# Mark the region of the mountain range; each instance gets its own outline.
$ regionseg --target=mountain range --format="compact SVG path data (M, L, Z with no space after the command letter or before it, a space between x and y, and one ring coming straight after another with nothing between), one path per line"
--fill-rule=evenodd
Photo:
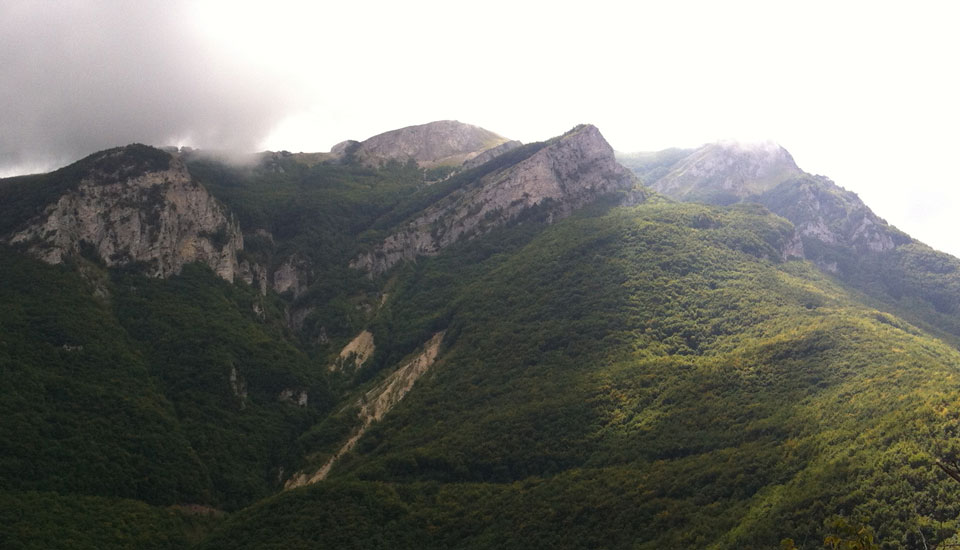
M958 542L960 487L946 472L960 459L960 260L918 242L880 218L851 191L801 169L780 145L721 143L649 153L617 154L595 126L581 125L547 141L524 144L458 121L439 121L338 144L324 153L265 152L238 160L197 150L130 145L102 151L53 172L0 180L0 546L7 548L819 548L831 540L888 548L934 548Z

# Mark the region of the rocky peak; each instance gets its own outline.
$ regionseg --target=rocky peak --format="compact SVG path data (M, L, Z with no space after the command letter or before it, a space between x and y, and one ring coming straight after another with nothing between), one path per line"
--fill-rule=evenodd
M784 256L802 256L815 262L826 271L837 273L839 260L851 254L881 253L911 242L910 238L874 214L856 194L844 189L825 177L807 174L798 168L790 154L780 146L772 143L749 145L731 142L708 145L685 155L683 151L675 150L679 156L658 153L651 156L652 161L646 162L637 155L631 156L642 173L650 164L659 167L661 158L669 168L665 174L652 182L652 188L677 199L724 205L741 201L759 203L794 223L798 237Z
M401 261L434 254L459 240L473 238L511 221L532 208L539 207L548 221L564 216L604 194L633 187L637 179L615 161L613 150L594 125L581 125L560 137L541 144L530 144L515 152L524 152L515 163L482 175L477 180L463 185L413 218L372 250L356 258L350 265L378 275Z
M805 175L785 182L773 189L751 198L794 223L799 233L806 239L813 239L827 245L838 245L844 247L851 247L859 253L882 252L893 249L898 245L910 243L911 239L894 228L872 211L856 194L841 187L825 177Z
M681 200L728 204L768 190L786 180L803 174L787 150L774 143L747 144L735 142L719 142L702 147L680 161L664 176L651 184L654 189L671 197Z
M149 276L165 277L179 272L184 264L197 261L206 263L226 280L232 281L239 268L236 254L243 246L242 235L237 224L208 192L194 181L180 159L160 150L141 145L133 145L97 153L77 163L75 173L78 181L42 214L4 240L26 247L30 253L49 263L60 263L70 254L91 253L109 266L139 263Z
M442 165L458 166L468 159L510 140L485 129L456 121L446 120L421 125L411 126L379 134L361 142L346 141L335 146L331 152L342 155L351 154L357 159L367 164L376 164L390 160L406 161L412 159L425 168Z

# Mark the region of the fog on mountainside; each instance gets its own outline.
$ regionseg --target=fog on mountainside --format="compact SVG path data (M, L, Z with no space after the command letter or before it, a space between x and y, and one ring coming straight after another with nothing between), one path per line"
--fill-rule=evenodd
M219 149L253 151L279 120L305 104L304 92L288 86L272 67L259 67L221 53L193 28L187 18L191 3L175 0L161 3L96 2L60 3L52 14L51 7L15 2L0 9L0 36L4 37L0 60L5 75L0 81L0 176L50 170L101 149L134 142L144 142L157 145L182 144Z

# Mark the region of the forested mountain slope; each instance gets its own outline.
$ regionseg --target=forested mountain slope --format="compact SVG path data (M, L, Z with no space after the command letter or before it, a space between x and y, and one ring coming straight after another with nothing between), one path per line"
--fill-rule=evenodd
M957 457L960 354L932 312L952 320L949 308L911 290L934 280L946 305L957 299L949 270L917 270L899 298L839 262L832 271L830 253L850 255L859 268L900 255L909 266L923 249L844 194L820 179L761 166L736 162L745 201L765 204L702 205L673 201L642 186L619 164L597 128L582 125L557 138L448 162L442 174L411 152L424 126L377 147L398 154L374 163L342 152L317 158L276 152L237 165L197 152L167 153L137 145L113 150L50 174L0 180L0 202L15 215L0 227L0 419L0 542L4 547L305 548L774 548L787 537L803 548L820 548L838 515L855 528L868 524L887 548L929 548L956 535L960 489L935 463ZM633 157L640 177L670 173L690 152ZM74 217L66 205L98 194L127 213ZM132 250L143 240L195 243L143 259L103 251ZM226 277L212 256L190 256L202 241L225 253L236 276ZM205 209L181 208L171 188L191 189ZM200 228L211 211L222 226ZM55 217L59 232L39 231ZM750 174L773 174L761 185Z
M955 345L960 345L960 261L913 239L878 216L854 194L826 178L801 172L784 148L772 144L750 145L723 143L708 145L693 151L671 149L660 152L621 155L627 165L654 189L679 200L715 204L730 204L736 202L756 202L795 224L803 245L803 256L870 297L876 306L891 310Z
M478 259L468 247L420 262L409 272L410 283L392 299L387 318L396 324L427 316L424 333L441 325L447 333L437 365L393 412L369 431L322 483L273 498L228 520L207 547L227 547L246 540L250 548L276 544L459 548L510 547L771 548L784 537L821 541L828 531L823 522L835 514L868 518L882 539L895 547L920 547L918 528L931 540L953 534L957 491L933 463L955 427L958 352L892 316L855 303L848 293L802 261L781 262L778 250L793 228L760 210L650 203L562 221L515 249ZM351 524L347 532L329 526Z

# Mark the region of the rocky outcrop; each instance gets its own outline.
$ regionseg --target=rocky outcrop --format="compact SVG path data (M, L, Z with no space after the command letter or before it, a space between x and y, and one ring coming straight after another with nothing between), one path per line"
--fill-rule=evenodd
M793 259L803 259L805 256L802 238L800 232L794 229L790 239L786 241L781 250L781 260L786 261Z
M236 398L238 399L240 409L243 410L246 406L248 395L247 384L244 378L239 373L235 366L231 366L229 377L229 382L231 390Z
M706 146L682 156L682 150L672 150L670 155L653 154L648 164L669 167L665 174L650 182L654 189L676 199L724 205L735 202L757 202L791 221L796 229L796 237L789 242L783 251L784 257L800 257L812 260L825 270L834 273L838 272L837 258L847 253L878 253L891 250L912 240L874 214L857 195L838 186L828 178L806 174L798 168L787 150L773 144L748 146L734 143L721 143ZM647 170L646 175L656 174L656 170ZM640 170L649 166L639 162Z
M521 141L511 140L475 155L464 162L461 168L467 170L477 167L498 157L503 154L516 149L522 146Z
M353 366L358 369L362 367L372 356L375 350L374 339L373 335L369 330L364 330L346 345L341 351L338 357L329 367L330 371L342 370L351 361L353 361Z
M298 472L286 482L285 489L290 489L315 483L326 478L334 464L355 446L361 437L375 421L382 419L389 411L407 395L415 383L435 363L445 332L439 332L424 344L422 351L395 371L381 383L362 395L356 403L359 426L342 446L314 473Z
M355 151L360 144L360 142L353 140L346 140L335 145L331 148L330 153L336 157L341 158L346 156Z
M728 204L768 190L789 179L803 174L787 151L774 143L744 144L733 142L722 142L705 146L684 157L663 176L654 182L648 182L654 190L679 200Z
M236 277L259 290L262 295L266 295L268 287L267 280L267 271L263 266L244 260L239 262L239 269Z
M636 178L616 162L612 149L594 125L583 125L550 142L525 159L485 175L474 184L466 185L429 207L373 249L357 257L350 265L367 271L374 275L382 273L400 261L414 259L419 256L434 255L444 248L460 240L473 238L505 224L535 207L539 207L548 220L559 218L607 193L633 188Z
M157 150L150 150L150 154L167 155L162 165L139 166L138 155L144 155L145 146L131 146L104 152L82 161L91 167L84 172L78 184L46 209L44 214L8 238L8 243L25 245L31 254L49 263L59 263L71 254L91 253L110 267L138 263L149 276L166 277L180 272L184 264L200 261L207 264L222 278L232 282L239 271L237 253L243 246L242 234L237 224L208 192L194 181L181 161Z
M912 241L909 237L895 229L873 213L856 194L844 189L825 177L805 175L785 182L773 189L749 199L767 206L772 211L790 220L803 238L815 240L826 245L848 247L859 253L887 251Z
M410 159L416 161L421 167L428 168L442 165L459 166L466 160L509 140L492 132L476 126L448 120L407 127L383 133L361 142L346 141L336 145L330 152L342 157L351 156L362 163L375 166L383 162L394 160L405 162Z
M288 258L273 272L272 279L272 285L275 292L282 294L287 291L291 291L295 299L306 290L308 285L307 277L308 265L306 260L295 255Z
M300 407L306 407L308 403L308 394L307 390L287 388L282 390L278 397L279 401L295 404Z

